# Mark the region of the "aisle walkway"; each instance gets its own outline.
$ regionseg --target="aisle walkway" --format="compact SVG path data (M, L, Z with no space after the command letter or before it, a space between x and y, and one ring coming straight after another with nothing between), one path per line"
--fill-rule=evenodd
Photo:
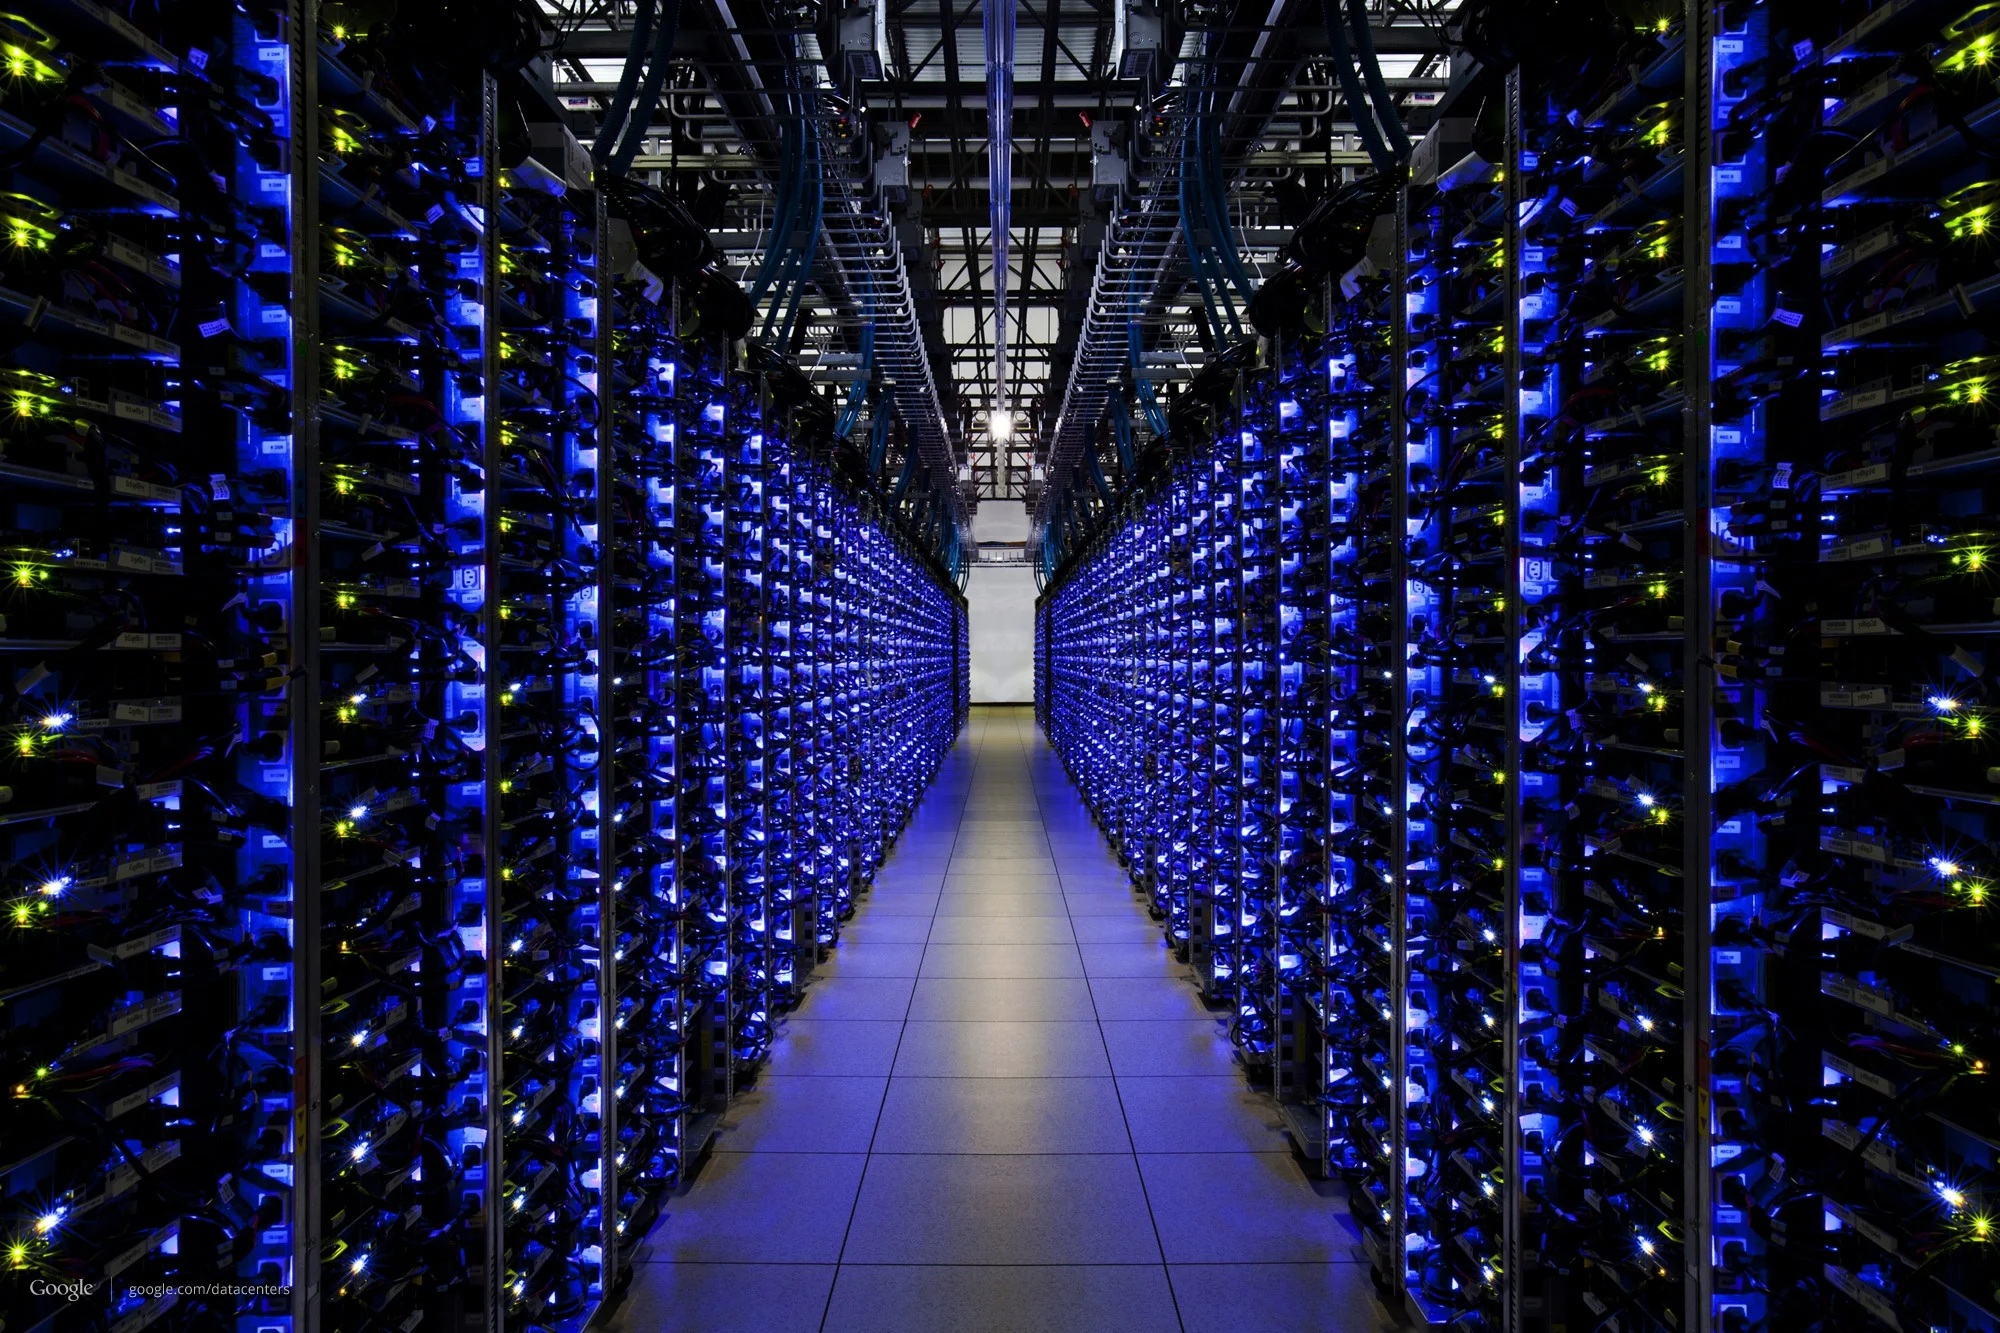
M1027 709L981 709L851 925L848 938L783 1031L767 1073L729 1114L715 1152L688 1193L672 1202L612 1327L638 1333L956 1333L1368 1333L1384 1327L1335 1186L1312 1187L1290 1158L1277 1116L1236 1074L1220 1020L1205 1011L1092 824Z

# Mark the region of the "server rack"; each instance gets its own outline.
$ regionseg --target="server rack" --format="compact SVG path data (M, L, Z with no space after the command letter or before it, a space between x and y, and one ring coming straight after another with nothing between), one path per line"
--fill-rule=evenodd
M966 717L964 602L950 574L814 418L768 407L778 371L750 371L724 340L684 333L680 287L609 268L607 196L533 157L502 165L498 82L443 39L430 8L377 22L279 4L167 15L150 27L83 0L32 0L0 23L19 56L0 102L9 247L0 260L0 302L19 314L0 462L10 588L0 645L10 665L0 839L9 931L0 960L0 1035L8 1062L0 1164L8 1211L1 1316L9 1328L578 1328L603 1307L703 1141L708 1088L757 1013L788 1006ZM718 664L776 682L759 716L779 750L758 828L719 826L711 844L691 843L710 771L686 590L705 591L692 463L761 429L783 497L720 496L740 530L776 530L762 636ZM822 860L823 899L789 881L763 910L779 923L736 1027L703 1026L729 988L729 885L703 881L703 850L727 867L756 834L791 846L881 786L860 854ZM871 613L885 706L854 716L846 742L877 732L888 768L857 763L802 816L796 794L807 670L818 721L870 666L789 647L808 604L819 646ZM732 438L707 429L709 407L748 403ZM750 788L721 767L723 814ZM878 582L899 590L893 607L865 609Z
M1991 1174L1999 1137L1984 1092L1993 971L1983 914L1992 882L1990 473L1991 123L1992 15L1949 3L1695 4L1542 34L1418 155L1437 165L1384 193L1388 262L1346 274L1311 355L1328 377L1323 399L1288 386L1289 329L1239 381L1240 407L1181 434L1182 463L1156 494L1189 496L1187 528L1128 503L1120 520L1154 525L1187 550L1189 720L1216 717L1191 682L1255 679L1215 624L1213 494L1256 476L1239 424L1298 401L1324 439L1326 590L1325 701L1299 710L1326 725L1326 867L1313 875L1312 949L1293 965L1281 868L1279 971L1289 1004L1322 1014L1323 1162L1343 1175L1377 1281L1423 1323L1517 1329L1993 1328ZM1104 531L1073 547L1044 594L1041 643L1049 734L1068 757L1093 687L1070 643L1094 625L1082 598L1112 541ZM1198 819L1246 797L1253 728L1201 731L1184 826L1219 867L1249 844ZM1292 792L1290 643L1277 639L1283 793ZM1297 539L1281 518L1280 604ZM1100 808L1127 798L1074 767Z
M602 1299L603 1012L606 997L601 910L612 847L603 755L617 744L605 699L604 500L611 495L601 374L602 233L596 196L526 165L502 174L492 219L499 252L493 307L502 343L502 375L495 401L499 456L491 499L500 531L494 663L499 669L499 807L494 847L500 934L492 994L499 996L498 1125L487 1147L502 1210L501 1299L509 1322L571 1323Z
M288 759L305 724L282 706L301 570L248 558L260 534L289 528L314 489L299 476L294 423L310 415L291 377L289 327L304 297L292 280L297 249L298 16L277 5L201 31L203 60L101 7L29 7L5 20L15 68L0 104L9 246L0 274L12 335L1 505L9 546L5 800L0 811L9 928L0 1001L9 1066L0 1163L15 1221L6 1241L8 1269L61 1281L76 1273L102 1291L102 1317L137 1328L214 1307L157 1289L175 1267L270 1283L260 1308L285 1312L281 1285L294 1257L301 1145L292 1133L301 1035L285 1019L303 977L287 944L307 838ZM229 228L271 271L251 279L222 248L183 247L176 238ZM6 1318L32 1328L68 1304L61 1292L38 1296L24 1286L8 1293ZM206 1206L185 1214L151 1187L163 1178L201 1188ZM184 117L161 116L157 89L183 78L192 91ZM234 1038L210 1060L192 1058L195 1045L225 1030ZM256 92L233 98L222 91L253 77ZM183 302L202 305L198 320L176 320Z

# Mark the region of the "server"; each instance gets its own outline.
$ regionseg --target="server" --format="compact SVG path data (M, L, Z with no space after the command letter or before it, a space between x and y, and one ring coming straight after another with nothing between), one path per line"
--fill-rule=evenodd
M121 13L84 0L28 0L0 20L1 306L9 313L0 478L5 563L0 982L0 1187L5 1197L0 1324L14 1330L580 1328L629 1276L631 1256L838 931L966 716L965 614L953 552L882 481L856 426L779 361L751 368L712 252L675 201L601 171L522 95L517 72L537 42L532 14L499 6L183 5ZM892 433L881 397L865 404L876 439Z
M1226 1007L1243 1063L1291 1104L1299 1149L1345 1182L1378 1286L1422 1325L1510 1330L2000 1329L1993 1214L2000 1127L1988 1082L2000 961L1989 930L2000 756L1994 748L1993 381L1994 13L1965 3L1697 3L1682 6L1472 6L1454 30L1456 77L1436 127L1406 155L1392 123L1373 124L1380 168L1323 200L1252 308L1261 338L1225 349L1169 412L1164 440L1093 521L1080 501L1046 524L1039 658L1043 723L1213 1003Z

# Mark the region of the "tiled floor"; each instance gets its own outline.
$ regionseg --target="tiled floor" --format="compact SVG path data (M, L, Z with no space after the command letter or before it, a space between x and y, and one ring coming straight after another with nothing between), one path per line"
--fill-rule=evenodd
M1205 1011L1097 833L1027 709L981 709L800 1010L786 1022L769 1068L726 1118L718 1145L691 1190L672 1203L611 1326L632 1333L957 1333L1370 1333L1395 1326L1376 1304L1336 1187L1313 1187L1292 1162L1275 1113L1235 1073L1222 1022Z

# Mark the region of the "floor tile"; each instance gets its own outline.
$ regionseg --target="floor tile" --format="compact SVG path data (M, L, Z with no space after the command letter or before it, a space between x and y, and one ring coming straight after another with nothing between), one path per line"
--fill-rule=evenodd
M906 1026L894 1069L895 1077L1045 1077L1111 1076L1097 1022L1070 1020L1055 1021L989 1020L969 1021L912 1021Z
M1198 1020L1211 1017L1191 984L1176 978L1098 976L1091 978L1091 990L1097 1018L1109 1021L1152 1019ZM1222 1070L1202 1070L1194 1072L1218 1073Z
M810 1020L900 1020L907 1014L915 977L879 977L842 972L825 973L816 977L795 1013L798 1018Z
M830 1263L839 1259L866 1157L862 1155L715 1152L709 1156L688 1194L669 1200L662 1221L650 1240L652 1262Z
M1121 1099L1135 1148L1141 1153L1288 1152L1291 1147L1283 1129L1283 1116L1269 1097L1249 1087L1240 1072L1188 1076L1126 1077L1119 1080Z
M952 1155L874 1156L869 1162L842 1262L926 1264L1152 1264L1161 1256L1131 1156Z
M1021 1266L942 1266L919 1269L848 1264L841 1268L825 1324L825 1333L1160 1333L1180 1328L1164 1270L1154 1265L1077 1267Z
M604 1325L608 1333L818 1333L837 1269L831 1264L720 1264L687 1262L640 1264L630 1288Z
M983 843L960 846L945 869L949 875L979 872L995 873L1031 868L1052 876L1056 871L1056 863L1045 845L1037 841L1022 841L1018 843Z
M1324 1333L1386 1333L1407 1327L1387 1313L1376 1295L1365 1264L1348 1262L1325 1264L1174 1264L1169 1271L1186 1333L1295 1333L1299 1330L1318 1330Z
M946 944L929 946L919 975L927 977L1058 977L1083 975L1078 946L1038 944L989 945Z
M1056 899L1062 897L1062 886L1055 876L1048 874L1013 874L991 875L982 874L974 876L950 876L939 884L941 895L972 894L995 896L1010 894Z
M1160 926L1134 913L1122 916L1075 915L1071 922L1075 939L1081 943L1101 944L1105 943L1148 944L1161 937Z
M955 843L951 863L953 868L960 868L969 863L1002 863L1016 861L1052 861L1049 845L1038 826L1023 826L1019 831L1001 831L988 834L970 834L961 836Z
M892 875L940 871L947 865L953 853L957 838L953 836L932 842L912 845L900 844L892 849L876 873L876 878Z
M949 861L941 856L912 861L900 861L889 864L878 870L868 882L874 889L926 889L935 890L950 867Z
M1174 959L1162 940L1141 944L1099 943L1079 945L1086 970L1093 976L1133 976L1146 977L1183 975L1186 969Z
M1347 1218L1343 1187L1336 1182L1308 1182L1290 1153L1213 1153L1144 1155L1138 1159L1168 1262L1268 1262L1337 1263L1350 1261L1358 1235Z
M936 886L927 889L917 890L875 888L857 902L855 921L891 915L900 916L918 916L927 919L936 913L941 895Z
M947 878L1021 876L1057 877L1059 870L1058 862L1043 847L1033 847L1005 853L977 849L961 849L944 869Z
M890 852L876 872L876 876L941 871L948 865L954 853L956 842L955 838L930 845L909 847L899 846Z
M919 915L885 915L869 912L864 916L858 912L856 918L845 925L841 933L841 947L845 948L850 941L860 941L868 943L924 943L929 937L930 913Z
M940 886L940 909L944 906L944 899L962 897L1013 897L1037 900L1048 913L1066 915L1066 899L1059 882L1052 877L1014 876L982 877L946 879Z
M1073 944L1075 939L1069 918L1059 915L1018 915L981 917L940 915L932 924L930 941L933 945L972 944Z
M1119 1077L1226 1073L1233 1067L1232 1048L1224 1021L1214 1018L1108 1020L1101 1024L1114 1071Z
M918 978L910 1009L911 1020L948 1021L1005 1020L1071 1020L1091 1012L1091 996L1088 983L1081 977L1033 978L954 978L926 976Z
M1079 897L1092 897L1109 900L1136 903L1143 906L1146 901L1132 881L1120 875L1104 874L1078 875L1066 869L1061 875L1063 889L1068 894Z
M721 1122L717 1148L723 1152L864 1153L870 1148L888 1079L882 1076L808 1077L766 1072L729 1107Z
M1068 914L1074 917L1100 917L1148 924L1157 929L1159 924L1150 917L1145 900L1128 891L1112 892L1083 891L1078 892L1065 889L1063 893L1068 909Z
M989 891L967 890L940 895L938 914L939 918L960 917L1045 916L1064 918L1071 916L1065 896L1059 891L1051 889L1044 891Z
M891 1071L903 1024L896 1020L850 1020L824 1021L788 1017L780 1022L780 1030L772 1050L770 1071L790 1076L845 1075L886 1075Z
M854 940L843 940L829 961L821 965L821 971L827 975L893 977L913 977L917 975L924 958L925 944L917 942L902 943L858 938Z
M1040 1153L1119 1153L1131 1150L1115 1084L1110 1078L906 1077L900 1074L892 1081L873 1145L875 1153Z

